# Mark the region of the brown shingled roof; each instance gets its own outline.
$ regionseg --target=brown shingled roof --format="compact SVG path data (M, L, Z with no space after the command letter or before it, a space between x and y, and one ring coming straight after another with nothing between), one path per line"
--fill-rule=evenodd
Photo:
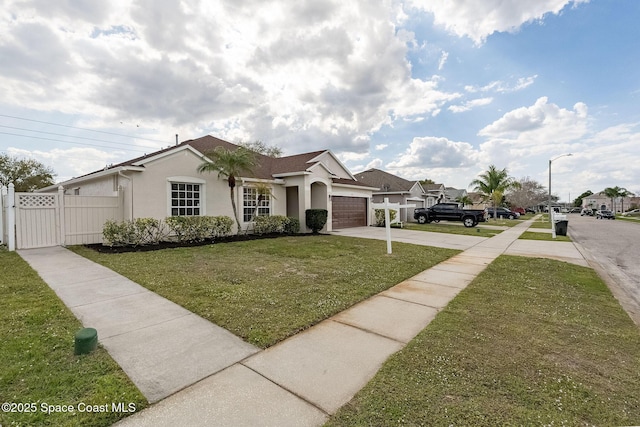
M259 166L254 170L252 176L247 177L263 179L272 179L278 175L293 172L304 172L316 163L308 163L314 158L327 151L325 150L321 150L312 152L277 158L267 156L257 153ZM229 150L235 150L239 146L223 140L209 135L200 138L184 141L179 144L114 165L108 167L113 168L125 166L131 166L148 158L188 145L204 155L218 147L223 147ZM351 183L356 182L351 180L345 180ZM87 175L102 171L102 170L91 173Z
M355 178L359 181L372 187L380 188L380 192L409 192L414 185L416 181L410 181L384 171L374 168L362 172L355 175Z

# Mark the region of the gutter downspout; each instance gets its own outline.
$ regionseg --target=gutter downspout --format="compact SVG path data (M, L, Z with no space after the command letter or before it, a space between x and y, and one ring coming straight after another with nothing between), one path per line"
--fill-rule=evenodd
M131 214L129 219L133 221L133 183L131 177L126 176L122 171L118 171L118 176L119 176L128 180L129 182L129 186L128 186L130 190L129 194Z

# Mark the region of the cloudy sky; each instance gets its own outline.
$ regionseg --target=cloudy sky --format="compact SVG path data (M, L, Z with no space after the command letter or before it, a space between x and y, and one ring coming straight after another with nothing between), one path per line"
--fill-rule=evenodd
M568 152L574 155L553 161L553 192L565 201L587 190L597 191L616 185L640 194L640 1L619 0L298 0L289 2L262 0L109 0L0 0L0 153L34 158L52 167L61 181L174 144L176 133L181 141L209 134L233 142L258 140L281 147L286 155L329 148L355 173L374 166L409 179L429 178L449 186L467 188L471 180L493 163L518 179L527 176L547 185L549 160Z

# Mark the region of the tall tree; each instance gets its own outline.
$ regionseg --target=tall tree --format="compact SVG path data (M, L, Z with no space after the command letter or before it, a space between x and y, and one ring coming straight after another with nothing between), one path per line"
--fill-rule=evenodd
M523 177L517 181L519 185L510 189L507 193L507 197L510 204L515 207L521 207L525 208L537 205L545 201L548 197L546 188L540 183L528 177Z
M16 192L29 192L55 184L54 179L55 173L52 169L37 161L32 159L19 159L3 154L0 157L0 186L6 186L10 183L14 184Z
M424 179L419 181L421 185L432 185L437 183L431 179Z
M498 170L495 165L490 165L488 170L479 175L477 179L472 180L469 186L473 186L473 190L482 194L485 200L491 200L494 208L494 219L496 216L496 207L502 200L504 194L507 190L518 187L519 183L514 178L509 176L506 168Z
M608 197L611 199L612 212L615 214L615 198L619 197L620 195L619 193L620 187L615 186L617 187L608 187L604 189L603 193Z
M618 193L619 193L619 197L621 197L621 211L624 212L624 199L625 197L634 196L634 193L633 193L629 191L625 188L619 188Z
M246 148L251 151L257 152L257 153L265 155L269 157L281 157L282 153L281 147L274 146L270 146L260 140L257 140L253 142L245 142L238 144L241 146Z
M574 207L582 207L583 203L583 199L593 194L593 192L589 190L587 190L576 198L573 203Z
M209 160L205 158L203 163L197 168L198 173L209 172L217 172L219 177L223 177L227 180L230 192L230 196L232 207L237 225L237 233L239 234L241 230L241 225L234 196L234 192L236 185L236 177L240 176L244 173L251 173L258 165L258 161L255 152L241 146L234 150L229 150L223 147L216 147L214 150L204 153Z

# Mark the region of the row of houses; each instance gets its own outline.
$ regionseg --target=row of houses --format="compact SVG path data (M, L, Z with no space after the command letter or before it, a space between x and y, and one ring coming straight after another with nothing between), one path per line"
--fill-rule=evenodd
M300 219L304 230L305 210L314 208L325 209L329 212L326 231L371 224L371 203L380 202L387 196L391 202L409 203L423 208L441 202L454 200L466 194L465 190L446 188L443 184L423 185L418 181L409 181L377 169L372 169L353 175L329 149L277 158L258 155L258 167L244 176L238 177L234 195L242 227L249 227L256 206L259 215L284 215ZM45 193L55 193L62 186L65 195L90 196L115 196L122 193L124 219L149 217L156 218L178 215L233 215L227 182L214 174L201 174L196 171L208 152L218 147L233 150L238 146L212 136L204 136L133 159L39 190ZM257 185L266 185L270 187L272 195L258 199ZM412 210L402 209L400 221L412 221Z
M608 196L603 192L600 192L583 198L582 208L589 209L602 210L600 209L609 210L618 213L625 212L632 209L636 209L640 208L640 197L637 196L612 198Z

